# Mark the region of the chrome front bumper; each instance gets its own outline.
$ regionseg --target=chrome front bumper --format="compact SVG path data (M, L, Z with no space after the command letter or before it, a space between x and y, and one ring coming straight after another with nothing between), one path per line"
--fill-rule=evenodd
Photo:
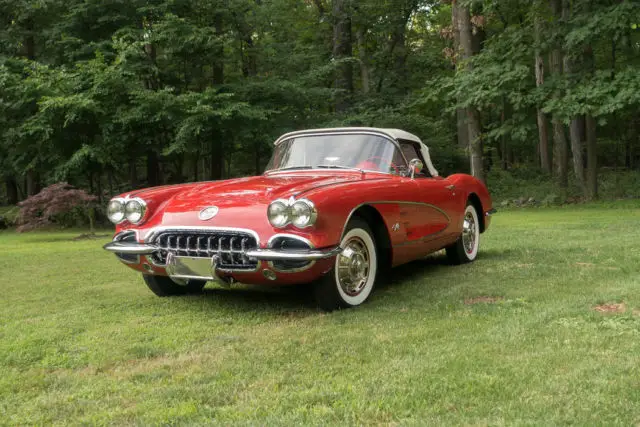
M246 256L252 259L260 261L315 261L330 258L339 255L342 251L342 247L338 246L337 247L324 250L290 250L268 249L261 249L249 250L245 252ZM104 249L110 252L133 255L150 255L156 252L160 251L160 247L150 244L134 242L114 241L103 246Z

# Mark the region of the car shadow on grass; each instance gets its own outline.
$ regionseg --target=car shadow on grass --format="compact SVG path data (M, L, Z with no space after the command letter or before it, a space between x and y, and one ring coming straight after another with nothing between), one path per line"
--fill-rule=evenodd
M258 310L264 314L268 313L292 317L303 317L314 316L321 312L314 301L311 284L297 286L271 287L240 285L235 285L228 289L212 286L205 287L204 294L201 298L209 304L211 309L227 309L242 312ZM448 281L444 277L454 273L456 266L451 265L444 253L439 253L394 268L378 281L371 299L376 299L376 293L386 292L393 289L408 293L412 287L421 285L416 282L425 277L431 277L430 286L436 288L441 283L443 287Z

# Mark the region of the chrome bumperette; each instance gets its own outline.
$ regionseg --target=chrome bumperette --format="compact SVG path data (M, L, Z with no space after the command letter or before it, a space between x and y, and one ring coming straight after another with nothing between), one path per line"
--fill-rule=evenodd
M339 246L326 250L289 250L267 249L258 249L246 252L246 255L250 258L262 261L315 261L334 257L342 252L342 248Z
M110 252L116 253L136 255L148 255L152 254L160 249L158 246L147 244L135 242L131 242L113 241L103 246L104 249Z
M267 248L277 250L276 245L278 241L289 240L293 240L298 242L307 247L305 249L315 249L315 247L309 239L293 234L279 233L270 238L267 244ZM268 261L268 266L273 270L277 272L288 273L295 273L305 271L311 268L317 261L310 261L298 266L282 266L282 263L272 261Z
M133 243L137 242L138 238L137 230L126 230L119 233L114 237L112 242L123 242L127 241ZM130 254L119 252L115 252L116 257L123 263L132 265L136 264L140 264L140 256L137 254ZM128 256L132 258L128 258Z
M497 209L493 208L494 209L491 209L485 212L485 216L488 217L489 217L497 213Z

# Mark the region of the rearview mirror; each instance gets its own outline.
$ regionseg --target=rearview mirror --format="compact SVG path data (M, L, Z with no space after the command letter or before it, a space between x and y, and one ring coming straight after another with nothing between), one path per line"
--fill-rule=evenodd
M417 158L413 158L409 163L409 167L411 174L411 178L414 179L416 174L422 173L421 172L424 166L422 161Z

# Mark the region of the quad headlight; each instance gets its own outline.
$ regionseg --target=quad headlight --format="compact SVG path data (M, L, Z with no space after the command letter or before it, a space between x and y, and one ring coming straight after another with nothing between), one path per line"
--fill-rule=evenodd
M267 212L269 221L271 225L277 228L282 228L292 223L296 228L304 228L309 227L315 224L317 217L317 211L313 203L306 199L301 199L296 201L292 199L289 200L279 199L270 204Z
M119 224L126 220L133 224L138 224L143 220L146 212L146 203L140 198L127 199L117 198L113 198L109 203L107 207L107 216L110 221L115 224Z
M128 201L125 206L125 213L126 219L130 222L134 224L141 222L144 216L146 209L146 204L143 200L138 198L135 198Z
M124 221L125 217L125 204L123 199L117 198L112 200L108 203L107 210L107 216L110 221L115 224L118 224Z

